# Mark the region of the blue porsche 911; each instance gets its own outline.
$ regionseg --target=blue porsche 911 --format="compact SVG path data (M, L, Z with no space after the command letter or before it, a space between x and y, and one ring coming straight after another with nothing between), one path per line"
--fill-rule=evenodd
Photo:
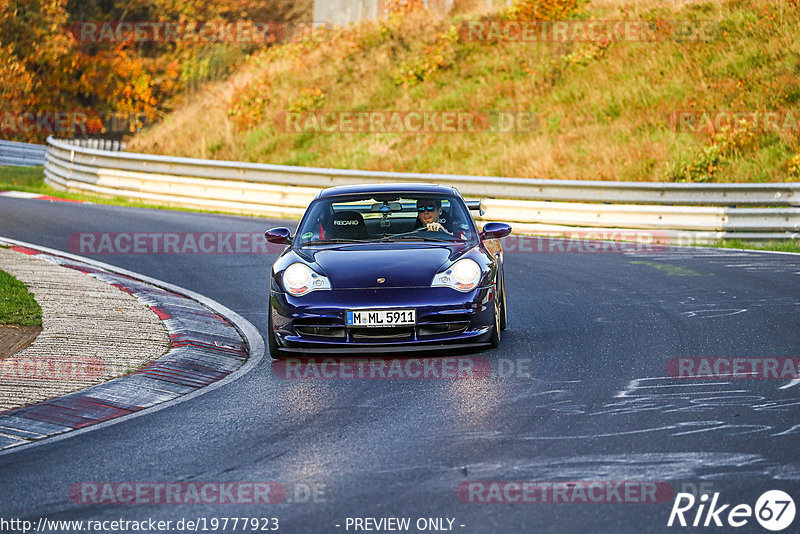
M290 354L373 353L453 348L481 345L497 346L507 319L502 247L498 240L512 232L508 224L488 223L479 232L469 210L480 210L480 201L465 201L454 187L420 184L377 184L334 187L321 191L307 208L294 236L288 228L275 228L264 233L269 242L288 245L272 267L270 282L268 346L274 359Z

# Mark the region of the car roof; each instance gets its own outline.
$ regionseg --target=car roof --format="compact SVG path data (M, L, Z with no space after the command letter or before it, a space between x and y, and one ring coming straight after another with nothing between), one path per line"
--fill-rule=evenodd
M403 194L420 193L425 194L460 195L456 189L452 186L448 186L435 184L415 183L380 183L376 184L365 184L338 186L325 189L318 194L318 198L359 194L373 194L398 193Z

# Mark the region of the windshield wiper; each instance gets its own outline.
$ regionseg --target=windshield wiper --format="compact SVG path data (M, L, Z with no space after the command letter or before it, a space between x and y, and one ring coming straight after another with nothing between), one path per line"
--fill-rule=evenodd
M387 236L379 240L382 241L386 241L401 240L405 239L422 241L433 242L449 242L450 240L439 239L425 236L418 234L400 234L392 236Z
M364 243L368 241L361 240L347 239L329 239L327 240L313 240L304 242L300 244L300 246L311 245L343 244Z

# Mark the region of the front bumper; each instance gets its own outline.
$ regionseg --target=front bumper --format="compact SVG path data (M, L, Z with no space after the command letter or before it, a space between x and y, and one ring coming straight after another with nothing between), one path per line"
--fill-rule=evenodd
M272 290L270 305L274 334L280 348L287 352L340 353L365 353L387 351L398 352L458 348L487 344L494 327L494 286L488 286L465 294L449 288L391 288L315 291L301 297L296 297ZM379 328L346 327L345 316L347 310L384 309L411 309L416 309L417 321L416 326Z

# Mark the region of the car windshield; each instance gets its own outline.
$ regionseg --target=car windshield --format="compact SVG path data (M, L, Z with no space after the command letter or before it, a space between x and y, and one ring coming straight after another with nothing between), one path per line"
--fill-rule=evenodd
M303 219L297 234L296 242L300 246L368 242L412 241L467 242L477 238L474 222L463 200L455 196L429 195L373 195L324 197L313 202Z

